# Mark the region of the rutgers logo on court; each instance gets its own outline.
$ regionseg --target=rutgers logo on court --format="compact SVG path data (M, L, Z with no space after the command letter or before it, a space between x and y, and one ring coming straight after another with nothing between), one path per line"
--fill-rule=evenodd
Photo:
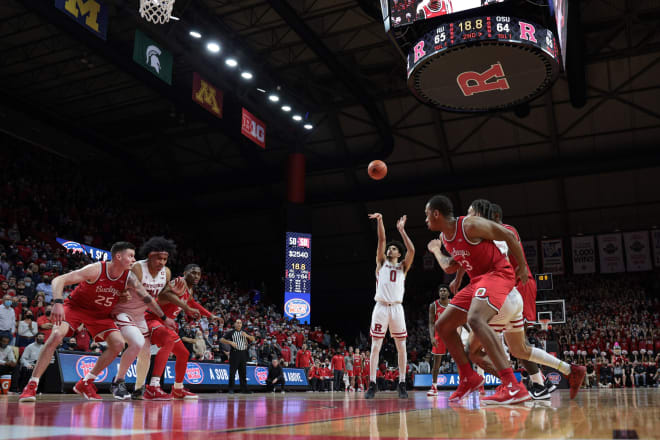
M456 79L459 87L464 96L471 96L475 94L500 90L506 90L511 89L501 64L499 61L491 66L487 70L482 73L471 71L464 72L458 75Z
M188 363L185 376L186 381L191 384L199 384L203 382L204 376L202 368L196 363Z

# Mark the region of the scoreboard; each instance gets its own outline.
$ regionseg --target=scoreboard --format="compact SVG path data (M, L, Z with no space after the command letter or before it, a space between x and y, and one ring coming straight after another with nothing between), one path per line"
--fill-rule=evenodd
M420 21L455 14L461 12L479 8L497 3L501 3L507 0L388 0L389 4L389 10L386 10L387 5L381 4L384 17L389 11L388 23L385 24L387 30L391 24L392 29L408 25Z
M311 234L292 232L286 232L285 257L285 285L284 314L289 319L297 318L299 322L308 324L310 320L311 308L311 243L312 239Z

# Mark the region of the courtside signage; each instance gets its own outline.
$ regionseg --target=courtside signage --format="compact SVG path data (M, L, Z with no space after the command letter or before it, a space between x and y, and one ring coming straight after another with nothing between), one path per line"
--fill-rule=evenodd
M264 149L265 149L265 141L266 125L244 108L242 108L242 120L241 133L246 137Z
M458 386L460 379L458 374L439 374L436 385L438 387L448 387L453 388ZM432 374L415 374L414 379L414 387L426 388L430 388L432 381ZM493 386L500 385L501 381L495 376L490 374L485 374L485 386ZM515 372L514 374L517 380L521 381L521 373Z
M99 0L55 0L55 7L60 10L73 19L86 29L103 40L107 40L108 14L108 8L106 4Z
M76 253L79 252L87 254L91 258L98 261L111 261L111 254L109 251L82 244L81 243L61 238L56 238L56 241L62 245L63 247Z
M188 362L184 383L190 385L227 385L229 381L229 364L198 362ZM59 364L63 383L71 384L77 382L87 374L95 365L98 356L87 354L64 353L58 352ZM304 369L284 368L285 385L307 387L308 383ZM247 365L247 385L252 386L264 385L268 372L267 368ZM101 373L95 381L97 383L109 384L117 372L120 358L118 357L105 369ZM168 361L164 373L164 384L173 384L175 377L175 362ZM126 383L135 383L136 373L136 364L134 363L129 369L126 376ZM237 372L236 383L239 384Z

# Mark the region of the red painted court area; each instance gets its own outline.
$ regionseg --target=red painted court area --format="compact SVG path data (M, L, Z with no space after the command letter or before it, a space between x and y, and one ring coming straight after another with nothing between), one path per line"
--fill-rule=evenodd
M458 404L447 403L448 392L441 392L437 398L428 398L424 392L411 392L408 400L399 400L394 393L379 393L376 399L367 402L361 394L327 393L304 393L239 395L203 394L199 401L123 402L108 400L94 402L81 400L77 395L41 396L36 404L18 404L16 396L0 397L0 440L65 439L97 440L110 438L131 440L200 439L324 439L525 438L623 438L621 434L638 436L626 438L657 438L660 431L660 391L656 389L582 391L574 401L569 401L567 391L556 391L550 401L529 401L524 404L501 406L481 406L476 394Z

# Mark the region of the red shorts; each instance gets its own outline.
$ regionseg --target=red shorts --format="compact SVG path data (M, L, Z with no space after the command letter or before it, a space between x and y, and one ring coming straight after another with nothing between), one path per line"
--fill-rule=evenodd
M349 378L350 377L354 377L355 375L355 371L354 369L352 370L346 370L346 372Z
M536 303L537 287L534 279L528 279L527 283L523 285L519 284L516 286L521 295L523 300L523 315L525 322L537 322L536 307Z
M432 353L435 355L444 355L447 351L445 344L436 332L435 335L435 339L437 343L437 347L435 346L432 347Z
M147 324L150 331L151 338L151 343L161 347L172 341L176 342L181 339L176 332L165 326L161 320L155 317L153 318L147 317Z
M86 328L92 336L93 341L97 342L104 341L110 332L119 331L113 319L110 315L100 314L96 314L92 311L78 307L67 302L64 305L65 322L70 326L67 336L72 336L80 325L84 324Z
M353 372L353 376L356 377L361 377L362 375L362 368L360 367L354 367Z
M515 286L515 278L512 271L501 271L489 272L471 279L469 284L458 292L450 302L450 305L468 313L473 298L487 301L490 306L498 312L508 295Z

